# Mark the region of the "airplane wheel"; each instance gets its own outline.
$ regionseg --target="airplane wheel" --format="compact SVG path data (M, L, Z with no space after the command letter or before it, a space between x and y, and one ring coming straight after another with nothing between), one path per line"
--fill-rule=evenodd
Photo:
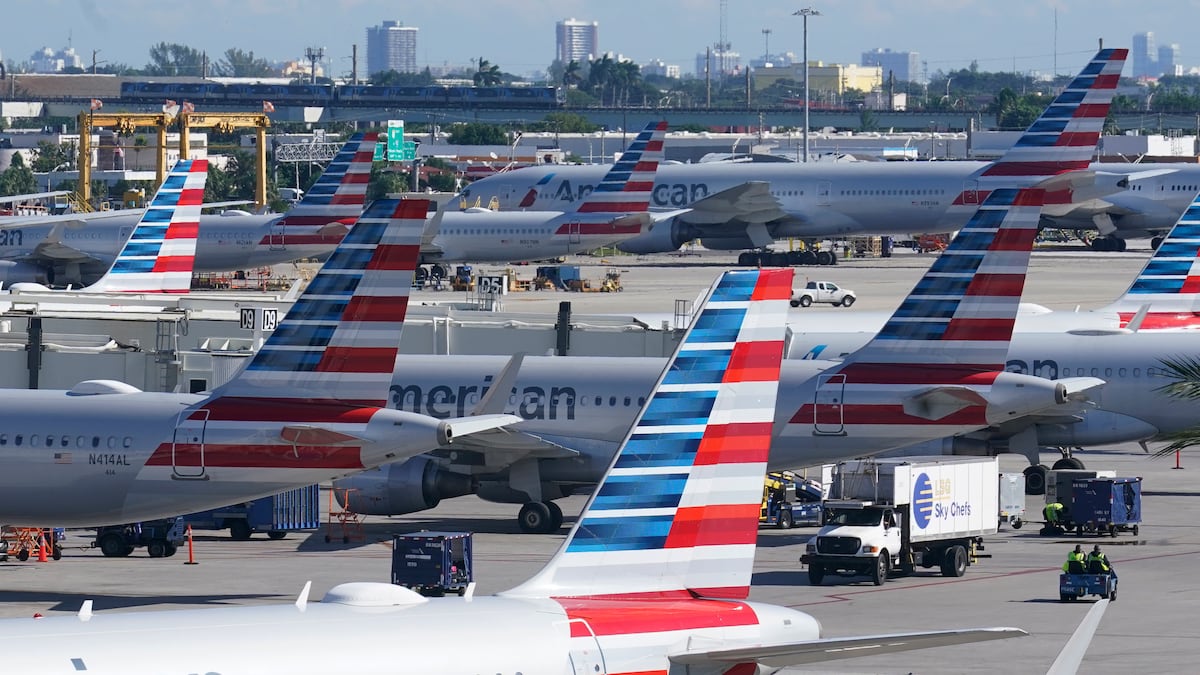
M543 503L550 509L551 520L548 532L549 533L555 532L561 528L563 521L563 513L560 507L554 502L549 500Z
M1161 245L1164 239L1165 238L1156 236L1151 239L1151 246L1153 250L1157 250Z
M1084 469L1085 467L1082 461L1073 457L1058 459L1052 466L1053 470L1074 469Z
M802 265L813 265L817 264L817 258L816 254L811 251L807 250L801 253L800 261Z
M522 506L518 516L518 523L521 530L526 533L542 533L549 532L548 526L552 518L551 509L543 502L531 502Z
M449 275L449 269L444 265L440 264L436 264L431 267L430 272L431 278L436 280L439 279L446 279Z
M756 253L748 252L741 252L738 257L738 265L744 267L752 267L756 265L758 260L758 257Z
M820 251L816 253L816 261L818 265L830 265L834 264L834 256L828 251Z
M1125 252L1127 248L1127 244L1126 240L1122 239L1116 239L1116 250L1119 252Z
M414 282L419 285L424 285L429 279L429 273L428 269L422 266L418 266L414 272Z
M1025 490L1027 495L1040 495L1045 493L1046 485L1046 473L1049 469L1043 464L1037 464L1037 465L1026 467L1023 472L1025 476L1026 482Z

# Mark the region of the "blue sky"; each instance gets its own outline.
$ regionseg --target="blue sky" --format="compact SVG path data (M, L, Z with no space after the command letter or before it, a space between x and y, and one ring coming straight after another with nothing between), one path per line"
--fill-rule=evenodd
M554 22L566 18L599 21L601 49L620 53L640 63L657 58L692 72L695 55L720 37L720 1L716 0L469 0L454 2L396 0L194 0L188 2L153 0L6 0L0 50L5 60L22 61L40 47L62 48L69 43L87 62L98 48L98 60L140 66L148 61L149 46L163 40L206 50L215 59L231 46L273 60L300 58L306 46L324 46L328 67L335 75L350 72L351 44L359 44L360 70L365 66L365 28L390 18L420 28L418 59L427 64L468 64L471 57L484 57L506 71L521 74L546 67L554 56ZM1137 4L1126 0L878 0L834 1L728 0L727 32L734 49L746 60L761 55L768 41L771 52L802 50L801 19L791 13L809 5L823 14L809 19L809 57L827 62L858 63L862 52L878 47L919 52L931 71L957 69L977 60L983 70L1051 71L1056 63L1059 73L1073 73L1104 37L1106 46L1128 47L1134 32L1153 31L1159 44L1181 43L1183 64L1200 66L1200 54L1189 50L1189 28L1200 15L1200 0L1159 0Z

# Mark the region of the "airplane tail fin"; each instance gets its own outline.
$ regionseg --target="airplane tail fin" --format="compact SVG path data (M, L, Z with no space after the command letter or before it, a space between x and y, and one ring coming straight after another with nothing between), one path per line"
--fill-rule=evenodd
M343 146L318 179L295 206L285 214L280 224L286 228L305 227L319 229L336 223L348 228L362 214L378 133L355 133Z
M208 168L208 160L183 160L176 163L147 206L136 226L106 274L83 291L90 292L188 293L190 289L197 241L199 220Z
M1142 307L1149 305L1140 325L1140 329L1162 329L1200 326L1200 196L1198 194L1153 254L1122 297L1100 311L1114 312L1120 317L1120 326L1128 326Z
M932 374L931 365L953 365L955 370L1003 371L1045 193L1039 188L995 189L909 294L875 338L847 358L843 373L883 364L921 366L924 373Z
M559 551L538 575L504 595L529 597L664 596L728 598L747 598L752 571L762 487L771 435L793 270L726 271L715 284L602 481Z
M664 156L663 143L667 125L666 121L650 122L638 135L591 193L577 207L577 214L604 214L615 216L636 212L644 212L648 210L657 169Z
M1006 153L982 172L981 177L1023 177L1039 179L1071 171L1087 169L1093 157L1128 53L1128 49L1101 49L1094 57Z
M262 347L238 375L215 390L210 400L225 397L252 397L338 401L344 404L383 407L387 399L414 273L428 201L422 200L378 200L372 204L348 233Z

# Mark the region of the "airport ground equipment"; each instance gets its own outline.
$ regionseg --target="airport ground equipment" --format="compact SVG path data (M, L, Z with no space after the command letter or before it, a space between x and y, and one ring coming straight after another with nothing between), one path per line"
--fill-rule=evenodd
M1059 535L1074 528L1074 497L1073 484L1075 480L1095 478L1115 478L1115 472L1110 470L1066 469L1059 469L1046 472L1045 493L1045 504L1060 503L1064 507L1059 516L1059 522L1053 525L1045 522L1040 534L1048 536L1054 536Z
M868 574L876 585L882 585L892 571L911 573L919 566L926 569L937 565L945 577L960 577L975 559L977 550L982 550L982 536L997 533L995 510L998 499L999 461L993 457L950 458L941 456L858 460L837 465L825 509L825 524L808 545L800 562L807 564L810 583L819 585L829 572L847 576Z
M1008 524L1014 529L1020 529L1024 522L1026 510L1025 477L1023 473L1006 472L999 475L998 500L998 519L1000 524Z
M473 579L473 541L471 533L460 532L422 531L414 533L393 535L393 552L391 574L391 583L406 587L427 596L441 596L447 593L455 593L462 596Z
M136 523L97 527L94 543L106 557L122 557L130 555L137 547L145 546L150 557L156 558L173 556L184 541L185 526L182 517L177 517Z
M1059 587L1060 601L1064 602L1073 601L1088 595L1095 595L1107 599L1111 602L1115 602L1117 597L1118 575L1112 570L1106 573L1086 573L1083 563L1076 562L1071 565L1075 571L1062 572L1059 577Z
M186 525L190 525L195 530L221 530L228 529L231 537L236 540L249 540L254 533L265 532L270 539L283 539L289 531L315 529L322 523L320 517L319 488L316 484L286 491L267 497L224 507L194 513L183 516Z
M1081 536L1085 533L1107 534L1115 538L1119 531L1128 531L1137 537L1141 520L1141 477L1117 477L1113 478L1099 477L1072 480L1073 504L1070 519L1077 535Z
M766 474L764 478L763 497L760 509L760 525L772 526L782 529L786 529L799 525L820 525L822 517L822 496L820 486L799 477L790 471L774 471Z
M62 559L62 541L65 537L65 530L61 528L48 529L25 527L5 526L0 533L0 562L6 561L10 555L23 562L39 555L43 542L50 547L46 552L47 556L57 560Z

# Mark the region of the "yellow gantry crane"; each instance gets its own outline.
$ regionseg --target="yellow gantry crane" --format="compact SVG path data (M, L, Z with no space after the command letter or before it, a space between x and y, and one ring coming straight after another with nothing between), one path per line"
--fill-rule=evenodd
M185 112L177 116L164 113L99 113L84 110L79 116L80 137L78 166L79 176L77 191L82 203L91 204L91 131L96 128L111 128L121 135L131 135L137 128L154 127L157 132L156 184L161 184L166 174L166 129L178 119L180 127L180 157L189 157L190 128L211 128L220 133L230 133L239 128L256 128L256 172L255 203L258 208L266 206L266 130L270 125L269 116L259 113Z

